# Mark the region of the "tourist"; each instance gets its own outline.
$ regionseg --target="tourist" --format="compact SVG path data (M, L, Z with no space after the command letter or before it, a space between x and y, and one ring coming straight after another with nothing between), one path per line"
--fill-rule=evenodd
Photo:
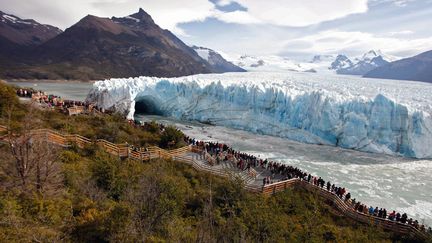
M407 221L408 225L413 225L413 219L411 218Z
M419 223L416 219L413 223L413 225L417 230L419 227Z
M373 212L373 215L377 217L379 212L379 211L378 207L376 207Z
M350 200L351 196L350 192L349 194L348 192L345 197L345 202L348 202Z
M359 203L358 210L359 212L363 212L364 210L364 205Z
M373 215L374 213L374 208L371 206L370 205L369 211L369 215Z
M396 212L394 211L390 213L388 217L389 220L394 221L395 220Z
M398 212L396 215L396 221L399 222L401 221L401 214Z
M405 224L407 221L407 214L405 213L403 213L401 217L400 222Z
M368 213L368 210L366 205L363 205L363 213L366 214Z

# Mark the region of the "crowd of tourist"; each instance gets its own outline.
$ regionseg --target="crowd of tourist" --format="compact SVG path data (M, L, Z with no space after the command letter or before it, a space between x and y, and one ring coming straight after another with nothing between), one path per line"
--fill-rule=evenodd
M311 175L298 168L281 163L259 158L255 156L237 151L225 144L216 142L206 142L197 140L186 136L185 140L188 144L200 147L209 154L217 159L216 160L219 164L221 156L223 161L231 160L237 162L237 168L241 170L245 170L258 167L270 171L272 176L264 177L263 180L263 186L279 181L282 181L297 178L308 182L309 183L328 191L336 195L352 208L356 211L364 214L392 221L410 225L424 232L432 233L431 227L426 228L425 224L420 224L418 221L408 217L406 213L402 214L394 210L390 212L383 208L368 206L360 202L355 199L351 199L352 195L343 187L339 187L329 181L326 182L323 178ZM277 174L280 179L276 181L272 180Z
M90 103L82 101L68 100L63 99L59 96L48 94L44 92L31 89L20 88L15 91L19 97L25 98L29 98L36 102L40 104L45 105L50 108L51 107L56 107L61 108L65 110L72 107L81 107L85 110L90 111L94 109L105 114L105 110Z

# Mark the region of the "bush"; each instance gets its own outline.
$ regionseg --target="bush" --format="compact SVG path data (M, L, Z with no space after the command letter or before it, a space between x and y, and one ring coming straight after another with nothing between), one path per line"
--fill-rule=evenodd
M175 148L180 147L184 144L183 141L184 136L183 133L174 127L173 126L169 126L165 128L165 129L162 133L160 144L160 147L165 148Z

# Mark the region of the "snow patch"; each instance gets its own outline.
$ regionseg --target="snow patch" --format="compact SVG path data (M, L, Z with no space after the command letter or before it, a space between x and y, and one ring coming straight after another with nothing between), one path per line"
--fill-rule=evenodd
M210 54L210 50L209 49L199 48L198 49L194 49L199 56L203 59L207 61L209 61Z
M14 16L6 15L7 14L3 15L4 18L14 23L17 21L17 18L13 17Z
M139 21L140 23L140 20L136 18L129 16L127 16L123 18L128 19L129 19L134 21L138 23Z

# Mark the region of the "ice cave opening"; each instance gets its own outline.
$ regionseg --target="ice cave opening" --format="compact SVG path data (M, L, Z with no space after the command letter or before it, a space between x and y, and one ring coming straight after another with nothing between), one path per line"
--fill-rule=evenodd
M150 96L146 96L142 97L138 97L135 102L135 114L146 115L158 115L162 116L164 114L163 113L158 104L159 104L157 100L154 97Z

